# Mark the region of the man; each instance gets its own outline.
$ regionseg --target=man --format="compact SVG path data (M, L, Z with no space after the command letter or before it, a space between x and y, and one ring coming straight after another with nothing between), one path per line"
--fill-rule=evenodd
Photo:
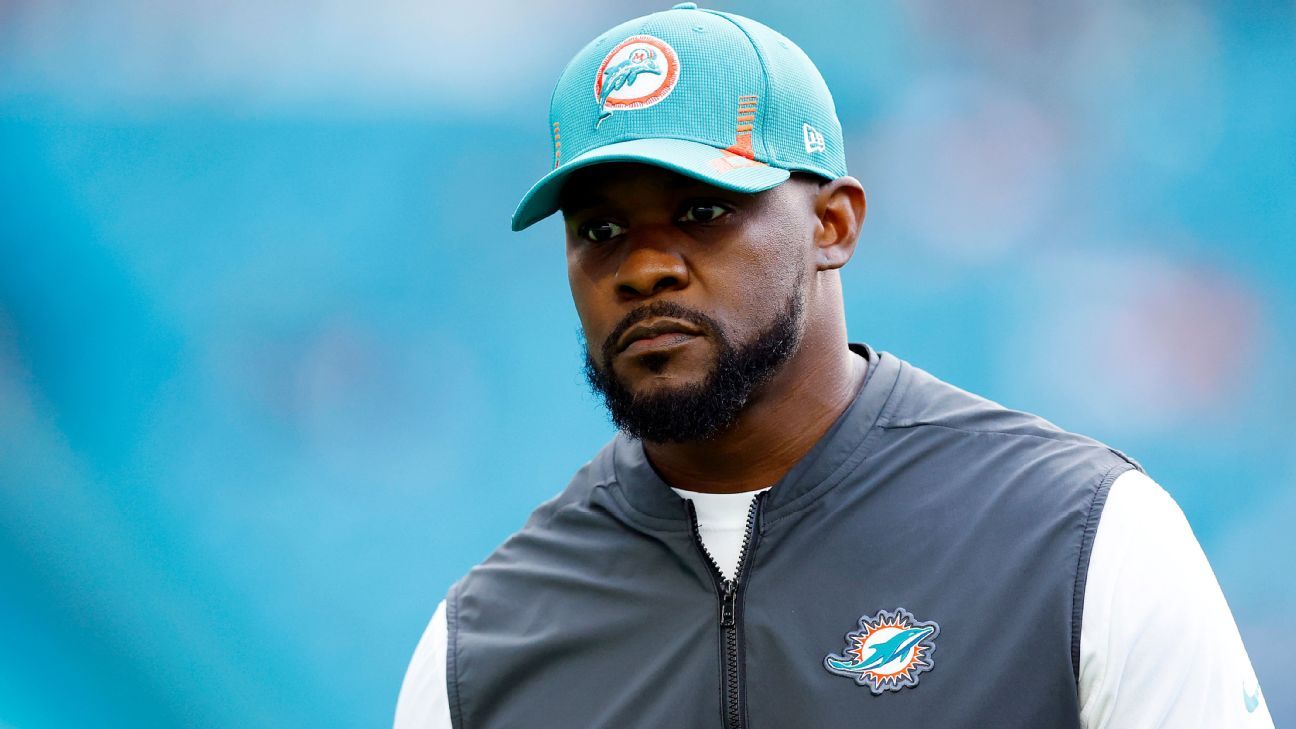
M417 647L398 700L396 727L800 727L839 726L1028 727L1273 726L1229 609L1181 511L1135 461L1112 448L958 389L888 353L847 340L839 270L853 255L865 209L864 191L846 172L841 131L827 87L811 62L791 41L753 20L683 4L615 27L580 51L560 77L550 108L554 168L525 195L513 218L515 231L562 210L570 284L586 345L586 374L621 431L505 544L451 588Z

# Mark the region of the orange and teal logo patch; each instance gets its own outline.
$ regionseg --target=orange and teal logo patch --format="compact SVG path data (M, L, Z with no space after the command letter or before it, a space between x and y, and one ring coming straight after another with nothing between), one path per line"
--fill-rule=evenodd
M651 35L635 35L626 39L613 48L605 57L595 76L594 92L600 111L596 126L614 112L646 108L662 100L674 89L680 73L678 56L672 47L664 41Z
M874 695L918 685L919 674L932 669L936 638L941 630L936 622L918 622L913 615L903 608L897 608L894 612L880 611L873 617L863 616L859 619L859 629L845 634L846 649L840 654L830 654L824 658L824 666L831 673L852 678L858 685L868 686Z

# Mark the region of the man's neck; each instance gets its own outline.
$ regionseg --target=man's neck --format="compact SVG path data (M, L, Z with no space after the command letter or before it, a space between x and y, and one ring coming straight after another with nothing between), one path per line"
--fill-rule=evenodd
M698 443L657 443L645 441L644 448L652 465L669 485L694 491L716 493L734 493L759 489L775 483L805 456L855 398L866 376L867 361L845 347L829 357L794 357L756 394L733 425L714 439Z

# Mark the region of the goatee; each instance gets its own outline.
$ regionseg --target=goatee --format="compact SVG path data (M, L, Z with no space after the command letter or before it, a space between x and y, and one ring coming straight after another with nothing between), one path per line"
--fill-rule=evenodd
M772 322L749 341L735 344L719 323L712 318L669 301L659 300L632 312L613 330L600 349L601 367L597 366L583 337L584 373L592 389L602 400L614 425L632 437L657 443L706 441L720 434L737 420L756 389L769 380L792 355L799 344L804 307L802 286L798 280L785 305ZM621 334L639 321L663 316L687 321L708 335L716 345L717 353L712 369L701 382L638 395L626 388L611 366ZM640 356L643 365L653 372L658 372L667 364L671 355L654 353Z

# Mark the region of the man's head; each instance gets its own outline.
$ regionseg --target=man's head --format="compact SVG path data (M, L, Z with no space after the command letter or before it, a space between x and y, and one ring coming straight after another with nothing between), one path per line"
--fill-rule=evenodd
M560 209L565 220L570 282L586 349L586 375L607 404L616 424L632 435L656 442L700 442L721 433L795 362L805 374L828 347L845 347L838 268L850 259L864 212L863 188L846 174L840 127L827 87L809 59L792 42L758 22L685 4L613 28L577 54L560 78L551 107L555 168L528 191L513 217L518 231Z
M851 177L831 182L798 173L783 185L755 194L731 192L654 166L625 163L591 167L572 175L562 193L570 284L585 343L585 372L593 387L602 395L616 425L632 435L656 442L704 441L730 426L753 397L797 352L807 332L819 333L822 320L841 317L841 297L836 271L851 256L865 206L862 191Z

